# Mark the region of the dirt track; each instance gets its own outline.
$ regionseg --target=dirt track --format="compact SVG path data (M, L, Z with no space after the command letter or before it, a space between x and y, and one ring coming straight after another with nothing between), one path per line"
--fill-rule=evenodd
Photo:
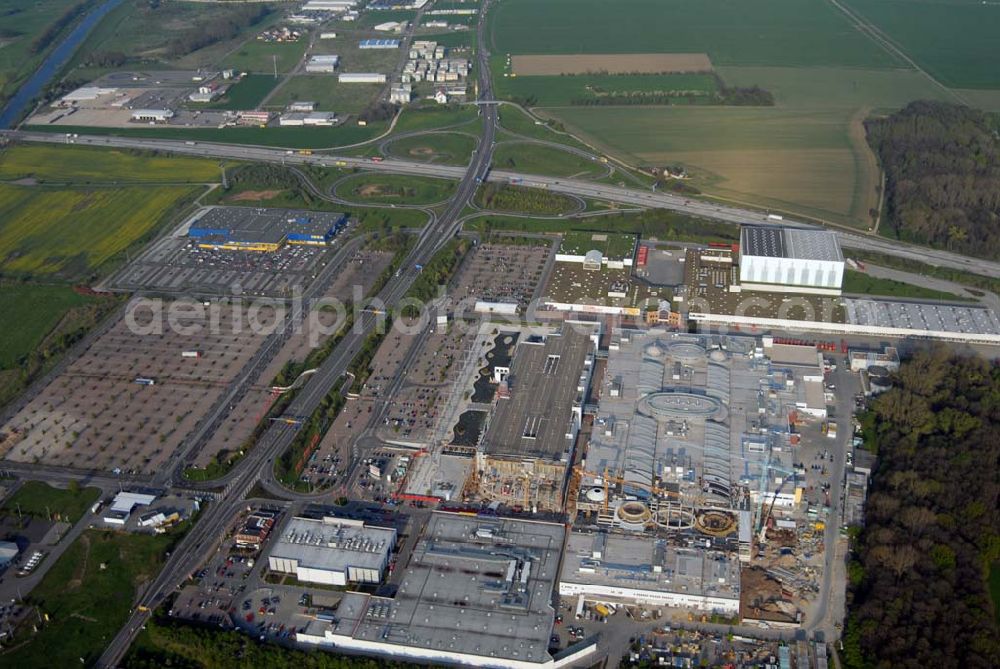
M662 53L656 54L525 55L516 55L512 57L512 71L518 76L526 76L601 73L614 74L650 74L708 72L713 70L712 64L706 53Z

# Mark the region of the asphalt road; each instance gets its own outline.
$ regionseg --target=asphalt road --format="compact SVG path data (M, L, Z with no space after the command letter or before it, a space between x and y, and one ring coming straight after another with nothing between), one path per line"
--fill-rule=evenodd
M290 423L275 421L257 444L236 468L236 473L217 502L208 505L201 518L175 549L162 570L141 595L135 610L99 659L98 667L114 667L118 664L153 610L214 551L225 534L252 487L273 464L274 460L291 444L296 431ZM489 170L497 121L496 105L486 104L481 107L484 124L483 142L464 174L453 198L444 212L425 227L398 274L389 281L377 297L388 306L396 304L406 293L419 274L419 266L427 263L440 248L459 230L461 214ZM339 383L349 364L377 323L377 315L366 310L355 326L345 336L316 373L310 377L288 408L286 416L310 416L331 389ZM480 80L479 101L488 103L492 100L487 51L481 47L478 66ZM485 2L479 16L487 14ZM480 45L483 30L480 20Z

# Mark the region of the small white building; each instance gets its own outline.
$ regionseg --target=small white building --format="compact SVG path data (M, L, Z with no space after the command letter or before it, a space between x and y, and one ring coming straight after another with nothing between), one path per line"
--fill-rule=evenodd
M174 112L169 109L137 109L132 111L131 116L131 121L155 123L165 123L174 117Z
M305 67L306 73L333 73L339 65L339 56L334 54L328 54L326 55L317 55L311 56Z
M583 262L583 270L601 271L604 261L603 255L601 251L596 249L592 249L585 254Z
M387 75L380 73L340 73L337 80L341 83L385 83L387 80Z
M311 112L315 110L317 106L317 103L313 101L295 101L288 105L288 111L293 112Z

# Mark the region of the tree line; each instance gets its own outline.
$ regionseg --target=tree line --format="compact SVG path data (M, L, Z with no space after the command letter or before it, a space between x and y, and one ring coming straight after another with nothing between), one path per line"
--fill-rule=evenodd
M990 117L983 112L962 106L940 102L917 101L889 117L868 120L865 125L869 144L877 155L885 172L886 221L896 237L976 256L992 258L1000 257L1000 143Z
M866 506L865 527L856 542L848 570L850 585L848 596L849 616L844 640L845 662L850 669L952 667L974 669L996 667L1000 652L1000 632L987 586L989 569L1000 560L1000 429L1000 364L977 357L958 355L939 347L917 352L894 377L895 387L873 401L871 413L862 420L867 444L878 452L878 463Z
M180 623L159 616L148 622L141 643L136 644L123 663L127 669L160 669L164 667L179 669L222 669L266 667L270 669L419 669L419 665L365 657L340 655L330 651L307 652L259 642L237 631L225 631L205 626Z

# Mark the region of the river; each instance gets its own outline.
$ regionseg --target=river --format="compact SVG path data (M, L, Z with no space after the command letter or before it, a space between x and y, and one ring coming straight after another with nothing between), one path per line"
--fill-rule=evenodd
M24 112L34 99L58 73L74 54L82 42L105 15L120 4L123 0L106 0L103 4L86 15L54 50L49 54L36 71L21 87L11 99L0 115L0 129L9 128Z

